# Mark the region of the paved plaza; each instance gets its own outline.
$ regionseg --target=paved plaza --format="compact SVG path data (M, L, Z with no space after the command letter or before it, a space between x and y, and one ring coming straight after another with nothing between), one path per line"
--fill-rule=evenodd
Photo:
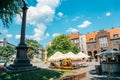
M87 75L86 76L83 80L120 80L120 76L119 75L115 75L111 74L109 77L107 73L103 75L99 75L97 74L95 69L95 65L99 65L99 63L97 62L87 62L87 63L89 66L85 68L82 68L81 71L85 71Z
M86 73L86 77L82 80L120 80L120 75L118 74L119 75L115 75L111 74L109 77L107 73L103 75L99 75L97 74L95 69L95 65L101 65L97 62L87 62L87 63L89 66L85 68L82 68L79 70L87 72Z
M81 80L120 80L120 78L119 74L117 75L113 75L112 73L109 77L107 74L101 75L96 74L95 65L99 65L99 63L97 62L86 62L88 65L88 67L81 68L79 69L75 69L82 72L86 72L86 77ZM44 62L39 62L41 63L35 63L32 65L42 68L48 68L49 64L50 63L44 64Z

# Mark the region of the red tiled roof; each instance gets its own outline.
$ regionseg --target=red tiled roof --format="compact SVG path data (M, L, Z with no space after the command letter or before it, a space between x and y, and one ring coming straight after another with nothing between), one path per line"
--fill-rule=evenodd
M110 39L113 39L114 38L114 34L118 34L119 38L120 36L120 28L112 28L114 29L106 30L106 31L110 33ZM86 42L89 42L90 38L93 38L94 42L95 40L95 39L97 32L93 32L93 33L86 34Z
M86 42L89 42L90 38L93 38L93 41L95 41L95 39L97 32L93 32L93 33L86 34Z
M110 33L110 38L113 39L115 37L112 35L117 34L118 34L120 38L120 28L112 28L114 29L106 30L106 31Z
M71 39L79 38L79 35L81 34L77 33L75 34L70 34L67 36Z

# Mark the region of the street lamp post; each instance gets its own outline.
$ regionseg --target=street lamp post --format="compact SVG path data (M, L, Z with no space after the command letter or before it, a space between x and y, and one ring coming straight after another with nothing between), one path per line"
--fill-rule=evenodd
M13 64L10 65L5 68L6 70L7 71L12 73L13 72L18 72L30 70L36 69L36 68L34 65L33 67L31 63L30 65L30 61L27 56L27 52L28 48L26 44L25 43L25 37L26 23L26 13L28 8L27 7L24 1L23 2L23 9L22 7L23 15L22 20L21 33L20 42L18 46L16 47L17 51L16 59L15 59Z

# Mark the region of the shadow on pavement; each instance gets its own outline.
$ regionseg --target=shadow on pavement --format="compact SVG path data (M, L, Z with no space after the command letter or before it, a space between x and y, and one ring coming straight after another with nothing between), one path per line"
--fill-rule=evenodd
M91 70L88 72L92 75L98 75L95 77L89 79L92 80L120 80L120 73L110 73L110 75L108 75L108 73L97 74L96 70L94 69L92 70Z
M120 78L114 77L94 77L89 80L120 80Z
M92 75L96 75L97 74L95 69L91 70L88 72Z

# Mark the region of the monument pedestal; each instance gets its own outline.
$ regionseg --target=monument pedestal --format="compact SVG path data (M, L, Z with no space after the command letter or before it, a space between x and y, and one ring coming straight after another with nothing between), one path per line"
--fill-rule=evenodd
M39 69L35 66L31 66L33 65L31 64L29 59L27 57L27 53L26 55L28 47L24 45L18 45L20 46L16 47L17 51L16 60L15 58L14 63L4 68L6 72L11 73L20 72L32 70Z
M37 66L32 66L20 67L14 67L11 65L4 68L4 70L8 73L13 73L22 72L34 70L41 69L36 67Z

